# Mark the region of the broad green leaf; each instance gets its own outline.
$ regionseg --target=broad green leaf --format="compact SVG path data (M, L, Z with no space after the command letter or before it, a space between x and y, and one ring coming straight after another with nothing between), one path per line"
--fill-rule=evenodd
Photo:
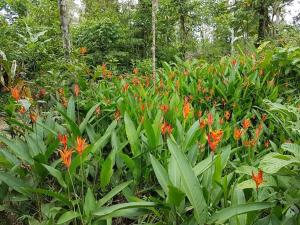
M96 207L96 201L93 194L92 190L89 188L88 188L85 198L84 204L83 207L84 212L86 215L90 215Z
M286 151L288 151L295 155L295 156L299 161L300 159L300 145L293 143L285 143L281 145L281 148Z
M186 151L188 147L192 144L194 139L197 134L197 131L199 131L199 121L197 121L199 120L195 121L193 125L190 128L186 134L184 143L184 147L185 151Z
M155 174L158 181L165 193L166 194L168 194L168 186L170 183L170 181L167 173L165 169L154 156L150 154L151 163Z
M56 178L59 183L62 187L67 188L67 186L60 171L50 166L43 164L42 164L48 171L52 176Z
M277 153L269 153L268 155L264 156L260 163L259 167L265 172L271 174L278 172L281 169L291 164L295 163L300 164L300 161L296 159L296 158L289 155L284 155Z
M15 156L16 156L22 160L26 161L27 162L31 165L33 165L34 161L28 153L25 148L20 147L20 145L17 145L17 143L10 140L3 136L0 136L0 141L1 141L8 146L8 147L11 151L11 152L15 154Z
M197 221L197 222L201 224L205 222L207 217L207 206L198 180L194 172L193 171L192 167L189 163L186 156L183 153L178 147L176 143L170 139L167 140L168 147L171 153L174 157L178 165L178 167L180 171L183 184L185 193L187 196L194 209L194 214Z
M133 202L129 203L124 203L115 205L108 207L102 207L98 209L95 210L93 214L95 216L105 216L115 212L119 210L134 208L142 208L155 207L156 205L156 203L152 202Z
M179 206L184 199L185 198L185 194L179 189L176 187L172 185L169 185L168 188L169 191L168 192L167 202L172 205Z
M250 203L242 204L235 206L229 207L221 210L217 212L212 216L208 222L208 224L223 224L231 217L250 212L255 211L259 211L264 209L271 208L275 206L275 203L265 202L258 202L254 203Z
M76 122L75 109L75 103L74 98L75 97L71 96L68 101L67 111L67 115L72 121Z
M68 196L66 196L60 193L49 190L42 189L38 188L26 188L25 190L28 192L41 194L55 198L57 200L58 200L66 205L67 205L71 206L71 202L69 201Z
M138 139L138 134L135 126L133 122L127 112L125 112L124 120L125 124L125 128L127 137L130 144L133 155L136 156L140 154L139 144Z
M11 174L0 171L0 180L5 183L11 188L22 194L25 194L23 195L28 196L28 192L25 190L30 187L25 181L15 177L12 175Z
M71 211L67 211L69 212L66 212L60 216L56 224L64 224L71 221L76 218L80 216L81 215L77 212Z
M107 202L110 200L116 195L129 185L129 184L133 182L132 181L129 181L125 182L115 187L107 194L97 202L97 207L101 207L102 206Z
M57 111L61 114L68 124L74 136L81 136L81 133L79 128L75 122L63 111L59 109Z
M100 104L101 103L99 103L95 105L89 110L84 119L81 123L79 127L81 133L83 133L86 128L87 125L92 116L97 108Z
M213 160L211 156L210 156L203 160L198 163L193 169L194 172L196 176L199 176L200 175L213 165L213 163L216 159L220 157L220 155L215 155L214 159Z

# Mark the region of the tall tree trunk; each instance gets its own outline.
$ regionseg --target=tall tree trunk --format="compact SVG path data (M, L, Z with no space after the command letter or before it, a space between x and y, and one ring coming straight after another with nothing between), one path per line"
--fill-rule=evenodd
M180 14L179 18L180 22L180 26L181 40L181 49L183 57L184 60L186 57L186 50L187 52L186 45L187 33L186 29L185 12L184 8L185 6L185 2L186 1L182 0L180 2L179 14Z
M152 0L152 70L154 82L154 86L156 82L156 15L158 2L157 1L159 0Z
M61 27L62 32L63 46L65 54L65 58L69 58L71 50L71 44L69 30L69 23L67 9L67 1L65 0L58 0L59 11L60 15Z
M259 3L258 14L259 18L258 33L258 37L256 45L258 46L262 40L263 41L265 39L268 29L268 17L269 19L268 12L268 6L265 2L265 0L260 0Z

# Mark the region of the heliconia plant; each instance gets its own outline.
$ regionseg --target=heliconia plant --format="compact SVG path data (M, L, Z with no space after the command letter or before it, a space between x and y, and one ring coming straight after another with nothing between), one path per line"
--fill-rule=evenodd
M1 209L10 210L21 207L24 212L22 219L31 224L114 224L115 220L122 223L181 225L194 224L268 224L276 221L280 224L296 224L299 220L299 170L300 166L299 125L300 117L299 106L290 102L284 103L276 98L284 97L281 79L277 74L279 69L272 66L274 62L257 52L257 57L262 57L261 62L245 54L239 56L222 58L219 63L189 62L178 61L173 65L163 62L156 81L142 74L137 67L128 75L120 76L113 73L105 63L95 70L102 79L89 81L79 75L69 88L60 86L54 91L47 90L49 109L43 108L38 100L32 98L30 107L22 105L23 96L18 89L12 89L6 119L12 131L11 137L0 135L0 166ZM24 200L33 209L28 211L24 205Z

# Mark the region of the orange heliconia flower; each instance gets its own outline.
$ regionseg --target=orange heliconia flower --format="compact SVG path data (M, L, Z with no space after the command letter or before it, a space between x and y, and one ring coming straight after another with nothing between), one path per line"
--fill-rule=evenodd
M77 98L79 95L80 89L78 84L76 83L74 86L74 94Z
M261 117L263 122L267 119L267 115L265 114L263 114L262 117Z
M187 99L185 99L183 109L183 115L184 119L187 119L188 115L189 117L190 110L190 106Z
M69 168L71 164L71 159L73 151L70 148L68 151L67 147L63 147L65 148L63 150L59 150L60 155L63 162L67 168Z
M219 124L222 125L224 124L224 120L221 116L219 119Z
M122 88L123 93L124 92L128 92L127 91L129 87L129 84L127 83L125 83Z
M262 123L260 123L257 128L255 132L256 136L256 138L258 138L263 128L263 127Z
M43 98L46 94L46 89L45 88L41 88L38 95L39 98Z
M58 91L60 97L63 97L64 95L64 89L63 88L59 88Z
M79 50L79 51L81 55L85 55L87 52L87 48L85 47L81 47Z
M137 77L133 77L131 81L134 86L136 86L140 85L141 82L139 78Z
M199 124L201 129L205 128L205 127L207 123L206 119L203 119L199 118Z
M255 175L252 170L252 178L256 185L256 190L258 191L259 184L260 186L263 182L263 172L260 168L257 175Z
M66 108L67 108L68 104L68 100L64 97L61 98L62 105Z
M66 147L67 146L67 142L68 138L67 135L62 135L60 132L58 135L58 139L63 146Z
M15 87L11 89L11 94L13 98L17 101L20 100L20 90L16 87Z
M247 119L243 120L242 124L243 128L247 130L251 125L251 123L250 119Z
M201 117L203 113L200 109L197 113L198 118L202 118Z
M167 113L169 109L169 106L165 104L164 104L160 106L160 109L165 113Z
M256 145L256 140L254 139L250 140L245 140L243 143L244 146L248 148L253 147Z
M212 113L208 113L208 115L207 122L210 127L213 123L214 121L214 119Z
M169 135L171 134L173 129L171 125L166 122L164 122L161 127L161 131L164 136L167 132Z
M226 120L228 121L230 119L231 113L229 111L225 111L225 115L224 115Z
M133 70L133 74L137 75L139 71L138 68L134 68Z
M242 130L237 128L235 128L234 131L234 136L233 134L235 141L236 139L236 141L240 139L242 134Z
M31 112L29 116L32 123L36 123L36 122L38 118L37 114L33 112Z
M264 144L265 148L268 148L270 145L270 141L268 140L266 140Z
M141 110L144 111L145 109L145 104L141 104Z
M80 137L77 137L76 142L77 142L76 149L79 155L81 156L86 147L87 147L86 140Z
M106 64L102 64L101 68L103 77L105 78L105 77L107 73L107 69Z
M213 153L214 153L218 145L221 141L223 136L223 132L220 128L220 130L216 130L209 133L208 136L208 143L210 148Z
M22 105L19 111L20 114L25 114L26 112L26 108L23 106Z

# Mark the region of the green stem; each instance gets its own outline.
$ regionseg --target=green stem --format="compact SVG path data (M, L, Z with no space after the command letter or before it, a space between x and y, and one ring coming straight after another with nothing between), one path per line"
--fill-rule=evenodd
M79 211L82 224L83 225L84 225L84 221L82 215L79 203L79 199L77 194L75 188L71 175L69 170L68 168L68 172L70 179L71 183L75 196L78 201L77 202L77 206Z

